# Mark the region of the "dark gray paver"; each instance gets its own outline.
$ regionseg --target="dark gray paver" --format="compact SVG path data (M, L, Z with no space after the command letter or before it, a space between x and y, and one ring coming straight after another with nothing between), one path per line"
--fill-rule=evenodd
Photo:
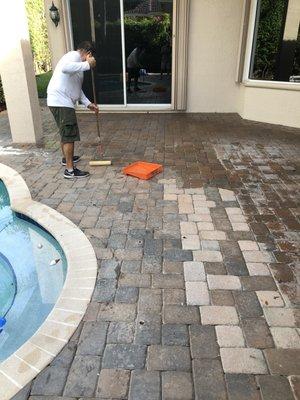
M176 324L188 324L199 323L200 321L200 317L199 308L194 306L168 305L164 306L163 313L163 322L165 323Z
M184 288L184 283L183 276L178 274L154 274L152 278L152 286L155 288L159 288L164 289L171 288L180 289Z
M171 371L167 371L162 373L162 400L192 400L194 399L192 375L188 372Z
M225 377L227 386L228 394L228 400L261 400L260 391L259 393L258 386L253 375L239 374L226 374Z
M116 279L99 279L96 284L96 285L92 299L94 300L92 301L103 302L108 302L113 300L115 295L116 287L117 283Z
M98 322L85 322L83 326L79 340L76 355L99 355L103 354L104 349L106 341L106 336L108 327L108 323Z
M101 358L96 356L75 356L74 360L70 369L63 394L64 396L75 397L92 397L94 393L96 386L98 378L98 373L100 369Z
M262 400L295 400L288 380L286 377L276 376L271 376L260 376L257 378L259 387L261 392Z
M267 349L263 351L271 374L282 375L299 375L300 367L300 349Z
M99 379L96 392L96 397L105 398L124 399L127 395L130 377L130 370L114 369L101 369Z
M138 299L138 296L139 292L138 288L132 287L119 287L116 292L115 299L116 302L123 303L136 303Z
M118 368L131 370L134 369L141 369L144 367L146 358L146 346L133 344L108 344L105 350L102 363L102 368L113 369Z
M227 400L226 388L225 385L224 376L220 360L212 359L194 359L193 362L193 373L195 396L196 400Z
M129 395L129 400L141 400L141 395L143 400L161 400L161 390L160 377L159 372L154 371L138 370L133 370L131 376Z
M242 327L248 348L249 347L262 349L267 348L274 347L274 344L271 333L268 326L266 322L263 318L250 318L242 320Z
M273 278L268 276L249 276L247 277L241 277L241 283L244 290L251 291L257 291L261 290L266 291L276 291L277 287L275 283Z
M135 323L119 322L110 322L107 337L107 343L129 343L133 342L135 329Z
M234 298L231 292L227 290L211 290L210 293L212 305L221 306L233 306L235 305Z
M181 262L188 261L192 261L193 259L192 251L188 250L174 249L169 249L171 250L166 250L164 253L164 257L166 260L173 261L183 261Z
M168 370L189 371L191 368L190 351L188 347L182 346L165 346L153 345L148 347L147 362L147 370L155 370L164 371Z
M139 318L137 323L136 326L136 330L134 342L137 344L144 344L148 345L153 344L157 344L161 343L161 323L156 323L156 322L152 320L148 321L143 318Z
M236 303L236 307L240 318L252 318L259 317L263 315L263 312L255 292L233 292L234 298Z
M187 325L173 324L163 324L162 327L162 344L164 345L168 345L172 346L173 345L188 346L189 344L189 340L188 327Z
M193 359L198 358L215 358L219 356L219 348L216 337L215 332L215 328L212 326L207 326L191 325L189 329L190 335L191 354Z

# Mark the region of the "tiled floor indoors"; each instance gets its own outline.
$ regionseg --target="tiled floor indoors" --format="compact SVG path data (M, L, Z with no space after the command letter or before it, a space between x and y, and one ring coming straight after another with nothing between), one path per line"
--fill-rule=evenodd
M113 166L93 168L89 179L71 182L63 179L59 148L53 122L45 107L43 113L45 139L42 147L11 145L6 116L0 113L0 161L18 170L26 181L34 198L56 209L80 226L93 244L98 259L99 273L92 301L75 335L58 357L32 382L17 395L13 400L125 399L136 400L290 400L300 399L300 349L299 246L300 130L246 121L233 114L107 114L100 117L106 157L113 160ZM83 157L79 167L88 168L88 161L95 157L96 133L94 115L85 114L79 116L82 138L78 151ZM141 181L123 175L121 169L128 163L140 159L164 164L164 172L149 181Z

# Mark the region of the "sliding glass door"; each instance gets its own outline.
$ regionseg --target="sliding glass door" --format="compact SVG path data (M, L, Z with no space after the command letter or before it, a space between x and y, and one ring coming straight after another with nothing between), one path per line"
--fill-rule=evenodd
M69 8L74 50L81 41L91 40L95 43L97 64L95 76L97 99L98 104L106 106L119 106L124 107L148 105L164 106L171 105L172 91L172 37L173 5L174 0L69 0ZM91 74L85 73L84 90L92 100Z

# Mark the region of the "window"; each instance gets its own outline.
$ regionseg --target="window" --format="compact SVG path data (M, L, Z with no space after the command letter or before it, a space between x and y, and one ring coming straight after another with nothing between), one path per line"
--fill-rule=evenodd
M258 0L255 25L249 76L250 79L259 80L289 82L300 82L300 0Z

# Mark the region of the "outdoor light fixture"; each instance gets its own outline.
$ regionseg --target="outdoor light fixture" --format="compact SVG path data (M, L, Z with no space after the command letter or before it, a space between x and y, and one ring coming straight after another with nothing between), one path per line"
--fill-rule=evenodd
M50 13L50 17L53 22L55 25L57 27L60 20L60 17L58 8L54 5L53 1L52 0L52 5L49 9Z

